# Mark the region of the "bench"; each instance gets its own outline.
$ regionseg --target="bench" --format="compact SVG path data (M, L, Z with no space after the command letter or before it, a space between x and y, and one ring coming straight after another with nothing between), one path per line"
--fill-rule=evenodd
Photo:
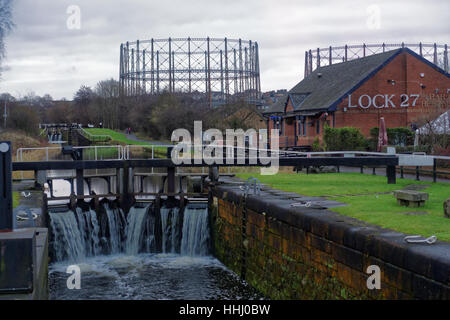
M395 198L396 197L398 204L402 206L413 207L419 207L424 206L425 202L425 201L429 199L429 197L428 193L418 191L410 190L398 190L394 191L394 193Z

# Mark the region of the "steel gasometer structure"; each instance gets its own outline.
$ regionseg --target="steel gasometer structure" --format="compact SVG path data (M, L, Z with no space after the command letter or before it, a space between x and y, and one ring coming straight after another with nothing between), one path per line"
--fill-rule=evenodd
M137 96L147 94L156 95L165 92L190 94L197 99L205 99L210 107L216 106L235 101L244 100L249 103L256 103L260 99L261 93L259 59L259 51L257 42L238 39L216 38L192 38L177 38L142 40L120 44L120 82L121 94L125 96Z
M305 52L305 67L304 76L306 77L319 67L361 58L371 55L388 51L400 48L408 48L448 72L449 70L448 48L447 44L425 43L403 43L362 44L356 45L330 46L327 48L319 48L311 50Z

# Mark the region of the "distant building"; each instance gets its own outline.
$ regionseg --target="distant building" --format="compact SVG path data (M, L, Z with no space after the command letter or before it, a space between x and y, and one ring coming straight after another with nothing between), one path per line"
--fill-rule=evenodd
M449 74L407 48L395 50L341 63L320 67L290 90L281 98L264 112L267 128L280 130L280 148L299 147L308 147L312 145L315 138L322 139L325 124L331 127L358 127L365 136L370 136L370 129L378 126L380 117L384 117L387 128L404 127L415 128L422 117L435 113L438 107L433 101L439 99L439 109L449 110L450 106L449 96L450 82Z
M283 99L286 95L288 90L284 89L279 89L281 90L274 90L262 93L261 102L261 106L260 104L259 110L264 111L268 110L272 105L276 103L281 99Z

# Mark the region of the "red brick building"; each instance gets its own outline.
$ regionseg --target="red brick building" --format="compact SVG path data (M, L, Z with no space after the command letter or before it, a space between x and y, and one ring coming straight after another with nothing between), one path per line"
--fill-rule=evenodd
M431 116L437 112L443 113L450 108L449 94L450 90L450 78L448 73L407 48L403 48L387 52L328 66L320 67L290 90L286 96L264 113L268 130L276 128L280 131L280 148L311 146L316 136L321 140L326 122L331 127L358 127L367 138L371 128L378 126L380 117L384 117L387 127L416 127L427 115Z

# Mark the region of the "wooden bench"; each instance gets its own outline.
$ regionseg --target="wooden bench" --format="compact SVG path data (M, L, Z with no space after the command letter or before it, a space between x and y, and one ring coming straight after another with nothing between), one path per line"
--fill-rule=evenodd
M395 198L396 197L398 204L402 206L413 207L419 207L424 206L425 202L425 201L429 199L429 197L428 193L418 191L410 190L398 190L394 191L394 193Z

